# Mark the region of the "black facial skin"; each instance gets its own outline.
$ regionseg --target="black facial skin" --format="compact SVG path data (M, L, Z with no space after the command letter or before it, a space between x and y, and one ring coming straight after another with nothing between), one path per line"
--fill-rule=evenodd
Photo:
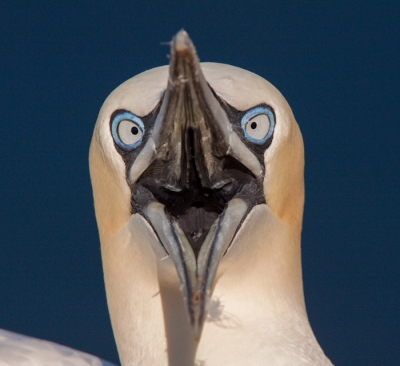
M220 179L224 182L223 186L217 189L205 187L198 174L202 170L194 156L203 153L195 149L200 145L195 141L196 135L195 131L188 129L185 141L187 145L185 158L188 169L188 183L179 191L173 191L167 188L165 182L165 177L160 177L161 172L165 172L165 162L160 159L156 158L134 184L130 184L132 194L131 201L131 213L138 213L144 216L142 208L152 201L156 201L165 205L166 212L173 220L177 220L189 241L196 257L212 224L223 211L229 201L236 197L246 201L250 210L256 205L265 203L263 192L263 177L256 178L251 171L236 159L228 155L214 159L222 160L222 169L219 173ZM271 145L273 134L263 145L256 145L245 138L241 123L242 118L247 111L239 111L217 96L230 121L235 132L264 167L264 152ZM159 111L162 99L155 108L147 115L141 118L145 128L142 144L134 150L124 150L114 142L115 147L125 162L127 179L131 166L151 135L155 120ZM110 131L112 119L118 114L126 111L117 109L110 118ZM260 105L268 108L274 113L273 109L265 104Z

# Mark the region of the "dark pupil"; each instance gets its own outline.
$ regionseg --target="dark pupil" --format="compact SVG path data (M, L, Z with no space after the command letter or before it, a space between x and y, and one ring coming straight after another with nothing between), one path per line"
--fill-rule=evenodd
M132 126L131 132L133 135L137 135L139 133L139 129L135 126L133 128Z
M257 123L256 122L252 122L250 127L254 130L255 129L257 128Z

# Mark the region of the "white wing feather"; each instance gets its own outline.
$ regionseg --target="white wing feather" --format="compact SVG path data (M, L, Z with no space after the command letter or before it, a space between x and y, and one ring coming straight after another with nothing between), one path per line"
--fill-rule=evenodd
M0 366L116 366L99 358L52 342L41 340L7 331L0 329Z

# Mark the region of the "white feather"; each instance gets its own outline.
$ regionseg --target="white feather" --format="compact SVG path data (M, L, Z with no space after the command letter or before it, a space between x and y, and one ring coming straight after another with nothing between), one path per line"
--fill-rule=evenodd
M18 334L0 329L0 366L115 366L115 365L92 355L50 342Z

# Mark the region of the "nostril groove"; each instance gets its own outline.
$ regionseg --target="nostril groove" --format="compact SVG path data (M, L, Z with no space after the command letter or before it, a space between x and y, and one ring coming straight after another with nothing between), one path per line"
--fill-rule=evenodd
M191 127L189 127L187 131L187 137L188 142L187 145L189 151L188 152L188 156L191 158L189 159L194 159L195 153L195 139L194 134L195 136L194 129Z

